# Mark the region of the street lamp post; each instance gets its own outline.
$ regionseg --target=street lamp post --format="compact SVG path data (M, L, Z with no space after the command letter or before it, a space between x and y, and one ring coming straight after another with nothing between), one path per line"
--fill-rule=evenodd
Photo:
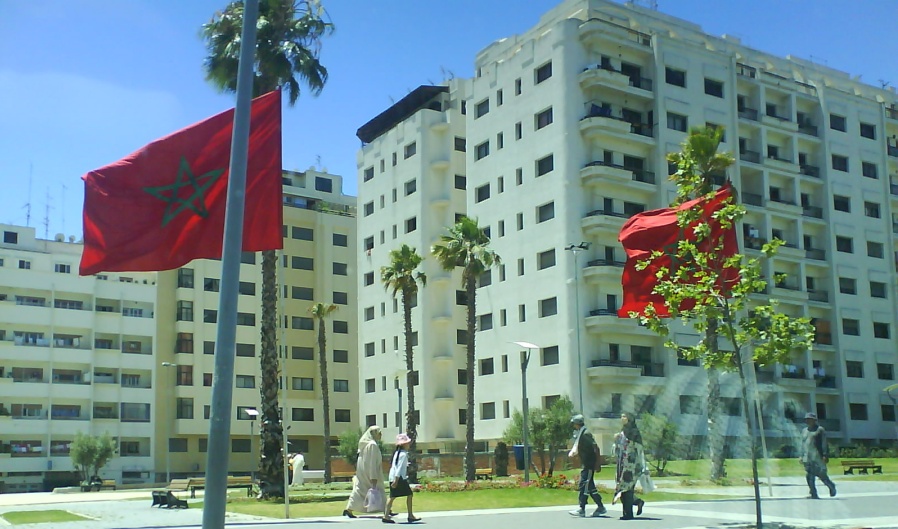
M524 481L529 483L529 471L530 463L528 441L528 420L529 408L527 395L526 376L526 372L530 358L531 350L540 348L536 345L528 342L519 341L515 341L514 344L526 349L521 352L522 393L522 434L523 448L524 470Z
M577 359L577 367L579 406L580 413L585 413L583 405L583 370L581 354L581 343L580 336L581 316L579 312L579 276L578 253L589 249L591 243L584 241L577 245L571 244L564 248L567 251L571 251L574 256L574 268L575 276L574 280L575 300L575 312Z
M402 390L399 375L396 378L396 386L398 402L398 409L397 426L400 432L402 432Z
M170 475L170 438L174 432L174 418L169 422L167 435L165 441L166 442L165 451L166 476L165 483L170 483L171 480ZM176 368L178 364L167 362L162 362L162 366L167 368L172 367ZM177 415L177 405L175 408L175 412Z
M898 384L894 384L887 387L883 390L892 401L894 408L898 408L898 396L892 393L894 392L898 395ZM898 415L893 419L896 436L896 442L898 442ZM895 410L898 411L898 409Z
M256 465L255 454L254 431L254 422L259 415L259 411L254 408L247 408L245 411L246 414L250 416L250 423L251 463L251 477L254 482L255 480L255 471Z

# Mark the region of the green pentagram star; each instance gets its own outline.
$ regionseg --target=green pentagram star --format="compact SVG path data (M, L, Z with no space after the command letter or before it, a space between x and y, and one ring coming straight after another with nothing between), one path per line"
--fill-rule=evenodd
M170 185L142 188L145 192L167 203L162 222L163 227L184 210L189 209L199 216L205 218L208 214L204 199L204 194L209 187L214 184L224 171L223 169L216 169L196 177L193 173L186 158L182 156L180 161L176 180ZM189 197L182 199L179 195L180 188L192 187L193 191Z

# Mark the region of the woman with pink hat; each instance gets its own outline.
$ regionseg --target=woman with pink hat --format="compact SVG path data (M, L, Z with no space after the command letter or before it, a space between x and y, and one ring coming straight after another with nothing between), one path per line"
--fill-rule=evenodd
M396 448L391 460L391 467L389 472L390 490L389 498L384 510L383 523L395 523L391 516L394 499L398 497L406 497L409 523L418 522L420 518L415 517L413 513L413 493L407 480L408 453L407 449L411 441L410 437L405 433L399 433L396 438Z

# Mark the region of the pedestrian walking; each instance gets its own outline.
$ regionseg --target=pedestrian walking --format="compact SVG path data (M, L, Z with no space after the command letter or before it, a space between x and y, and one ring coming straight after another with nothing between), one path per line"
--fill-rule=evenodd
M379 426L373 425L361 437L358 444L358 458L356 464L356 473L353 479L353 488L347 504L342 514L349 518L357 518L353 511L366 512L366 498L370 489L380 490L380 497L384 497L383 472L382 463L383 459L378 442L381 438L382 434Z
M805 418L807 427L802 431L799 460L804 465L806 473L806 479L809 489L809 499L819 499L816 487L816 477L820 479L829 489L830 498L836 496L836 487L827 474L828 452L825 429L817 423L817 416L813 413L806 413Z
M594 473L601 463L598 447L593 436L586 428L583 415L577 414L572 417L570 421L571 426L575 433L573 445L568 455L572 457L579 455L581 463L581 470L578 485L578 494L579 508L569 512L570 515L577 517L586 517L585 510L589 498L593 499L597 506L596 510L592 513L591 517L598 517L604 515L607 511L597 490L594 480Z
M291 487L301 487L304 483L304 479L303 472L305 464L305 460L303 455L300 451L291 456L290 463L292 466L292 478Z
M612 505L619 499L622 503L623 513L620 520L629 520L634 519L633 506L636 505L637 509L636 515L641 515L645 502L635 496L635 485L645 470L643 441L633 415L621 413L622 431L615 435L614 449L616 460L616 483L615 494Z
M413 511L413 493L407 479L408 453L408 446L411 442L410 437L405 433L399 433L396 438L396 448L391 459L391 467L389 473L390 490L384 513L382 520L383 523L396 523L393 519L392 506L395 499L401 497L405 497L407 506L408 516L408 522L413 523L421 520L421 518L415 517Z

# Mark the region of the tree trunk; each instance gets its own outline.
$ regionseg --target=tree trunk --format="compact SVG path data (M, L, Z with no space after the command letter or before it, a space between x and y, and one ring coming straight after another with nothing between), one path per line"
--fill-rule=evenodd
M278 400L279 382L279 364L277 346L277 258L274 250L262 251L262 286L261 345L260 358L261 378L260 382L261 404L260 426L259 431L261 446L258 465L261 488L260 496L264 498L284 497L283 451L283 433Z
M749 406L748 393L748 389L746 383L745 366L741 360L741 352L737 351L738 372L740 377L743 405L743 410L747 422L747 426L749 433L750 441L753 487L756 515L756 528L763 528L762 517L762 512L758 471L757 458L757 445L758 441L757 436L757 425L754 412L754 406Z
M466 348L467 400L466 423L465 470L465 480L472 483L475 479L474 432L474 383L475 375L474 371L475 359L475 337L476 291L475 278L467 274L465 281L465 287L467 299L467 312L466 319L467 325Z
M326 349L326 339L323 316L318 316L318 325L319 361L323 410L323 424L324 430L323 434L324 454L324 483L331 483L330 429L330 411L329 396L328 371Z
M415 408L414 383L414 365L413 350L411 342L412 335L411 312L412 308L410 295L407 289L402 289L402 298L404 317L404 327L407 388L407 424L406 433L411 439L408 454L408 461L407 476L410 483L417 483L417 429Z

